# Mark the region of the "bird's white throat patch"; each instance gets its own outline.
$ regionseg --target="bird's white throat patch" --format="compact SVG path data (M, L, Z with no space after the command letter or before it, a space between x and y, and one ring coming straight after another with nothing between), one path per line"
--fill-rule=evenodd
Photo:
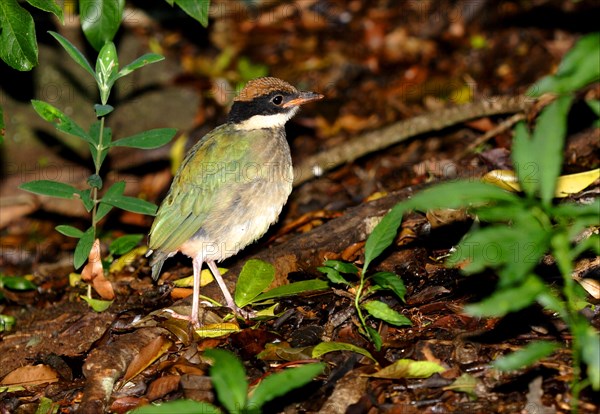
M268 115L255 115L246 120L235 125L236 129L243 130L251 130L282 127L287 121L295 115L299 108L300 107L294 107L289 111L284 113Z

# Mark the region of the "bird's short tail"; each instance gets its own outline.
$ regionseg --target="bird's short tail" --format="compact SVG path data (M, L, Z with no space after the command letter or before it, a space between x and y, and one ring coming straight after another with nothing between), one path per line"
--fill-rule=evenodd
M158 280L162 268L165 261L169 256L169 254L161 251L157 251L149 250L146 255L147 257L152 255L150 262L152 269L152 277L154 281Z

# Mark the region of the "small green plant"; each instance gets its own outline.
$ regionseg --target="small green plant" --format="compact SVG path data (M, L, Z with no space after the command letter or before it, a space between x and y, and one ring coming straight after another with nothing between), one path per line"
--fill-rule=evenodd
M221 405L230 413L258 414L262 412L262 407L268 402L308 383L324 371L324 363L312 363L289 369L267 376L257 386L250 390L245 371L241 361L228 351L217 349L206 350L205 355L213 361L210 370L211 379ZM133 414L199 413L221 413L220 409L212 404L188 400L181 400L165 403L159 406L147 406L134 410Z
M406 291L403 281L399 276L391 272L378 272L367 276L367 271L371 262L377 258L383 251L378 244L374 243L383 233L388 233L390 230L383 220L372 232L365 245L365 262L362 270L350 263L334 260L328 260L324 262L324 266L318 268L332 283L350 288L354 291L354 304L360 323L361 333L371 340L376 349L380 350L382 343L381 337L375 329L367 323L367 318L363 312L365 311L373 318L384 321L395 326L411 326L412 322L406 317L395 310L385 303L378 300L366 300L374 293L381 290L388 290L392 292L403 302ZM350 276L356 281L348 281Z
M530 94L553 92L560 95L542 111L532 132L522 123L515 127L512 157L522 194L514 194L482 182L460 181L441 184L422 192L392 208L370 235L365 248L364 273L371 261L393 242L404 213L408 211L467 207L482 223L466 235L449 257L449 265L463 264L463 272L469 276L493 268L499 277L496 291L483 301L465 306L465 312L473 316L500 317L537 303L553 312L565 322L572 334L570 345L573 360L572 407L575 412L580 391L590 385L595 391L600 390L600 337L598 332L579 311L586 303L586 293L572 278L573 262L583 253L589 250L600 256L600 237L596 234L576 243L577 237L586 228L599 225L600 200L596 199L588 205L570 202L556 203L554 198L556 183L562 163L562 151L567 128L567 118L575 90L600 79L600 72L596 58L600 53L600 35L596 33L582 38L565 57L556 74L543 79L531 88ZM503 370L514 370L531 364L549 355L561 345L555 342L537 341L495 362L494 367ZM553 286L536 273L536 267L548 251L554 258L562 280L560 288ZM582 374L585 365L587 375Z
M118 140L113 140L111 129L105 125L106 117L115 109L107 103L112 87L117 80L148 64L163 60L162 56L155 54L146 54L120 69L115 46L111 41L106 42L99 53L94 70L82 53L66 39L57 33L49 32L67 52L71 58L93 77L97 84L100 96L100 104L93 105L97 120L86 130L57 108L43 101L33 100L32 104L36 112L45 120L53 124L60 131L77 137L88 143L94 166L94 173L87 178L88 189L78 189L69 184L48 180L38 180L22 184L19 188L38 194L68 199L78 199L91 214L91 225L87 230L83 231L69 225L59 225L55 229L64 235L79 239L74 254L74 266L77 270L84 264L89 255L97 235L97 225L114 207L133 212L151 215L155 214L157 207L153 203L124 195L125 181L115 182L101 195L103 181L100 175L102 165L106 158L110 149L114 147L125 147L145 149L156 148L169 142L176 133L175 129L167 128L155 129Z
M1 273L0 274L0 304L4 299L3 289L5 288L16 291L22 291L33 290L37 288L36 285L26 278L21 276L7 276ZM13 316L5 315L0 313L0 333L6 331L10 331L15 323L15 319Z

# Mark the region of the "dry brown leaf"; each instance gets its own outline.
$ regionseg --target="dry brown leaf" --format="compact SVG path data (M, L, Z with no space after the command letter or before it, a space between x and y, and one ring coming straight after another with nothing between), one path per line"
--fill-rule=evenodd
M123 382L127 382L151 364L168 350L172 343L171 341L161 335L153 339L150 343L140 350L140 351L133 359L129 365L123 378Z
M32 386L47 383L58 382L58 375L54 369L46 365L40 364L41 365L19 367L7 375L0 381L0 385L23 386Z
M153 401L157 399L161 398L170 393L178 389L181 377L178 375L166 375L161 377L160 377L151 383L148 388L146 395L149 401Z

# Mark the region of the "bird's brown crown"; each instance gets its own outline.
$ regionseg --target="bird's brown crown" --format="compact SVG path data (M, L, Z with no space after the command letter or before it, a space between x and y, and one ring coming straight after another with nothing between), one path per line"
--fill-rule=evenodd
M240 102L249 102L260 96L263 96L273 92L277 92L298 93L297 89L288 83L280 79L272 77L264 77L250 80L234 100Z

